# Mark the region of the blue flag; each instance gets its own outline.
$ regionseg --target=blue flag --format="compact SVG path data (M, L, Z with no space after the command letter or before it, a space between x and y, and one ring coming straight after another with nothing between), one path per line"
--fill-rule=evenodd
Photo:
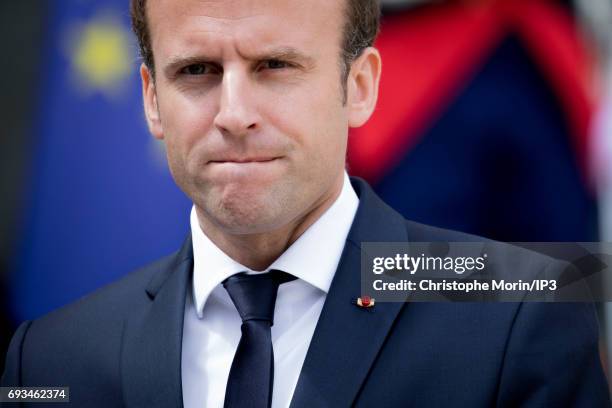
M33 318L78 298L142 265L177 249L188 232L190 202L174 184L167 167L163 145L149 135L144 118L138 69L139 61L136 42L130 30L126 0L102 1L60 0L50 3L40 80L38 111L33 114L34 148L22 232L13 264L11 287L11 305L15 321Z

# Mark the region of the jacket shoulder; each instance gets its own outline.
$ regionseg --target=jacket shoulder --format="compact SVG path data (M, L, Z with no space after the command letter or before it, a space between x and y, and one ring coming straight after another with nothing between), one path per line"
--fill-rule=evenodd
M522 279L534 279L539 276L548 276L548 278L557 278L570 266L567 262L526 247L520 246L515 243L502 242L479 236L418 223L410 220L405 220L408 238L410 242L421 242L474 243L464 247L465 255L487 254L487 271L492 278L501 278L517 280Z
M33 321L29 333L41 331L48 333L58 330L64 331L67 324L74 328L78 327L83 328L92 325L100 326L106 324L118 324L126 315L144 305L149 301L146 289L154 279L170 271L177 259L177 251L138 269L117 280L90 293L73 302L59 308Z
M451 242L492 242L491 240L483 237L462 232L428 225L405 219L405 223L409 239L414 242L436 242L440 241Z

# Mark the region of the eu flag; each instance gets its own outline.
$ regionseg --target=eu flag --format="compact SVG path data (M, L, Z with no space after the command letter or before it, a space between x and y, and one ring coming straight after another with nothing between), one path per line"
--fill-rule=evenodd
M24 223L13 265L11 288L11 303L15 321L33 318L73 300L117 278L135 268L177 249L188 230L189 202L173 183L165 162L163 147L148 134L143 114L136 43L130 31L126 0L100 1L58 0L50 3L40 82L38 110L34 113L35 144L27 194L27 204L22 217Z

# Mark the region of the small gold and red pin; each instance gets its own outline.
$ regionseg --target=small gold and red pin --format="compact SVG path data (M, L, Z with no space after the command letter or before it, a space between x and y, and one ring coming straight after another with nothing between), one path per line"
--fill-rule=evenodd
M369 308L374 306L375 304L375 299L370 297L371 296L363 296L357 298L356 303L359 306L365 308Z

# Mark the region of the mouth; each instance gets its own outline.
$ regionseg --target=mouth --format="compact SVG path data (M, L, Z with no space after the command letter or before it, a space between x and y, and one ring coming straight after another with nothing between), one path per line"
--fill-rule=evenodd
M236 157L212 160L208 162L208 166L213 173L225 179L227 177L253 180L262 177L266 178L278 176L282 168L280 165L282 161L282 157L268 157Z
M231 158L219 160L212 160L208 163L215 163L219 164L226 163L245 164L252 163L267 163L279 159L279 157L249 157L245 158Z

